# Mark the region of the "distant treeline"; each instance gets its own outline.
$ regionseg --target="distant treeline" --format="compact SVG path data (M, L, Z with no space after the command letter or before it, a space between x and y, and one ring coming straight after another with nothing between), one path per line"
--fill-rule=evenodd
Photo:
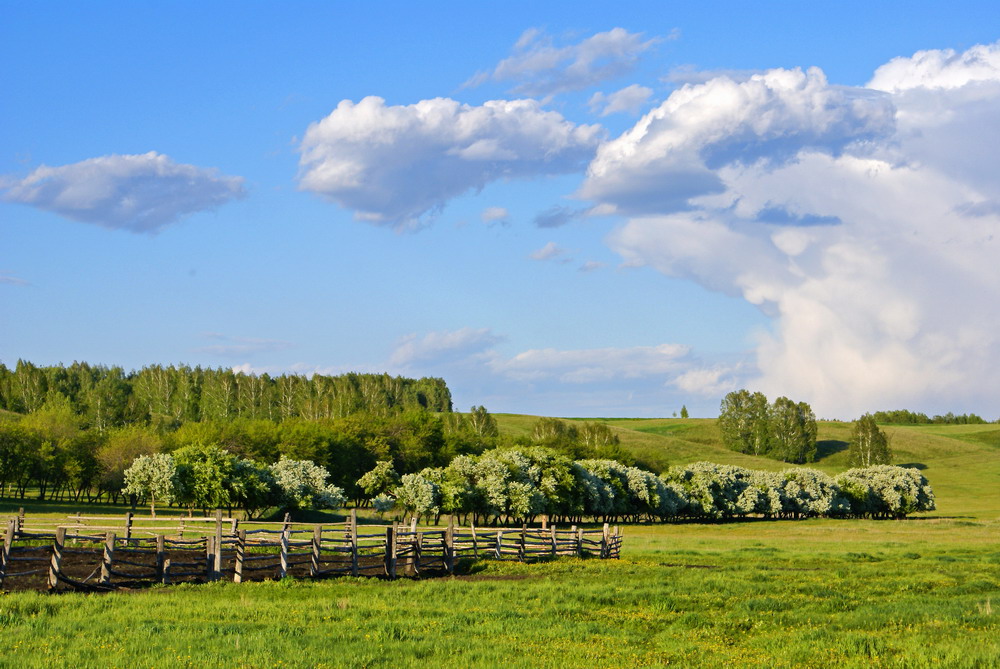
M13 371L0 362L0 408L20 414L34 413L55 397L64 397L86 427L100 430L134 424L152 424L169 429L188 422L209 421L226 421L238 418L278 421L294 418L313 420L340 418L363 412L379 416L390 416L416 409L449 413L452 409L451 394L443 379L435 378L412 379L381 374L349 373L337 376L288 374L277 376L244 374L227 369L204 369L200 367L151 365L138 371L125 372L121 367L108 367L80 362L67 366L38 366L19 359Z
M951 412L941 415L936 415L932 418L923 413L906 410L893 410L891 411L876 411L872 415L877 423L886 424L986 424L988 421L973 413L957 415Z
M495 420L484 407L474 407L469 414L430 411L420 406L393 414L385 410L359 411L340 417L296 416L279 421L238 415L216 420L154 420L98 429L93 425L93 416L74 407L65 392L50 392L45 402L30 414L0 412L0 496L12 494L22 498L32 493L41 499L120 500L125 471L138 456L177 452L188 447L217 447L241 459L254 461L266 467L285 459L311 462L330 471L330 483L343 489L349 497L358 498L357 480L380 461L388 461L401 473L413 473L428 467L444 467L457 455L477 454L496 447L525 445L544 446L573 458L614 458L632 464L629 454L620 446L617 436L605 424L585 423L578 427L550 418L539 418L532 435L516 438L500 433Z

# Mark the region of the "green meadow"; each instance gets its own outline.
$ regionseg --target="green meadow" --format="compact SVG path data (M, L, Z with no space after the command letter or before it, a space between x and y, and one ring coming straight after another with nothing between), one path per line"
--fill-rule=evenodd
M920 467L935 489L938 511L901 521L838 520L756 521L628 526L621 561L567 559L537 564L466 562L459 577L416 581L343 578L319 582L294 581L164 587L108 595L15 593L0 596L1 667L168 667L183 666L308 667L634 667L1000 667L1000 426L886 426L897 463ZM724 450L712 420L603 420L608 423L638 460L657 468L701 459L774 470L787 465ZM831 474L846 469L849 423L820 423L820 459L812 465ZM499 415L501 429L513 433L530 430L534 417ZM3 499L0 516L18 505Z

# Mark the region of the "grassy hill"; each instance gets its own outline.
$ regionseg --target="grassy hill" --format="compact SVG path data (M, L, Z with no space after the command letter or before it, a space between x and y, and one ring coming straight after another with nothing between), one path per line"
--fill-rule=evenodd
M966 516L991 519L1000 517L1000 425L957 425L881 426L889 437L894 456L892 463L919 468L930 481L937 496L938 511L933 515L937 517ZM742 454L724 448L715 419L645 419L599 418L595 419L566 419L573 421L593 420L605 423L615 431L624 447L634 455L640 465L655 471L662 471L667 467L701 460L767 470L780 470L793 465L766 458ZM817 461L808 465L833 475L848 469L848 444L852 423L821 421L818 425L818 446ZM515 437L529 435L538 416L507 414L495 414L500 430Z

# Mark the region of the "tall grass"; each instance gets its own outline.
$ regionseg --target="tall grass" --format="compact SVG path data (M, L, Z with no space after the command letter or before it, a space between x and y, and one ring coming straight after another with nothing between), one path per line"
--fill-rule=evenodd
M588 666L963 667L1000 667L1000 549L996 522L914 521L896 522L819 521L631 528L622 561L568 560L533 565L470 563L465 576L452 579L383 581L345 578L329 581L181 586L107 595L17 593L0 597L0 623L6 642L0 664L21 667L63 666L142 667L199 666L458 667L481 666L544 667Z

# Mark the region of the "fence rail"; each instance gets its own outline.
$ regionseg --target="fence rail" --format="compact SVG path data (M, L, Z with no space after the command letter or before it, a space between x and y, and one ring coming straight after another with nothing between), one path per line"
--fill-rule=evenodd
M0 562L0 589L69 589L102 591L154 584L229 579L238 582L287 577L320 578L338 575L396 577L454 573L456 560L464 558L529 561L566 556L589 556L604 559L618 559L623 541L619 528L606 524L600 529L541 527L500 528L471 526L419 527L415 524L359 525L354 510L343 524L292 523L287 515L284 522L248 522L223 516L220 510L214 517L152 518L126 514L122 516L69 516L64 520L26 519L23 513L5 520Z

